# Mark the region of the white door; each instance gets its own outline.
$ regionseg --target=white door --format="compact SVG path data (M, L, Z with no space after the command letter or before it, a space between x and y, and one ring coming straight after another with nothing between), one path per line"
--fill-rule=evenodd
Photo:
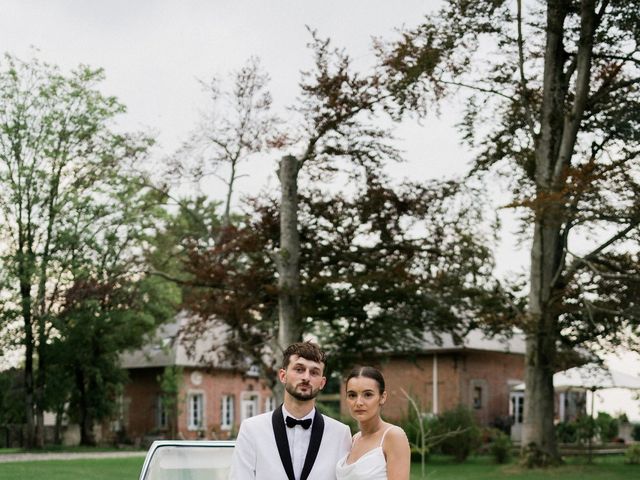
M513 421L511 428L511 439L516 442L520 442L521 438L524 412L524 392L510 392L509 413Z

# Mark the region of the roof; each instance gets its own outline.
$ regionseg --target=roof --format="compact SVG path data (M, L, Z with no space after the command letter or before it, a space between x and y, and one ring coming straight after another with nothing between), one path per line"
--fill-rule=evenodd
M121 354L121 366L127 369L174 366L190 367L209 366L220 368L232 368L232 365L224 360L221 354L227 329L221 324L215 324L206 334L201 336L196 342L193 351L193 355L189 355L186 346L182 343L183 335L180 330L191 318L183 312L176 316L172 322L160 325L150 339L142 348Z
M507 336L503 335L489 336L480 330L472 330L462 339L462 343L456 343L452 334L442 334L439 341L431 333L425 333L420 351L424 353L436 353L440 352L468 350L520 354L525 354L525 336L521 333L515 332Z
M633 390L640 390L640 378L608 368L606 365L603 366L591 363L578 367L574 367L554 374L553 379L554 390L559 392L573 390L596 390L614 388L619 388ZM525 391L525 384L521 383L513 388L513 390Z

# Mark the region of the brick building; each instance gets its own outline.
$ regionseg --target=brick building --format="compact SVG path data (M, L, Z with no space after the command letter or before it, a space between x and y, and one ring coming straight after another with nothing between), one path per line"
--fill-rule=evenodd
M415 399L423 411L435 414L451 409L461 404L470 407L481 425L489 425L514 419L517 423L522 421L523 393L513 391L513 387L522 383L524 376L524 338L518 334L510 338L488 338L478 331L473 331L464 338L464 344L455 344L451 337L443 337L441 345L428 336L420 350L411 355L390 355L376 363L386 377L388 397L383 414L390 419L401 419L408 414L409 402L403 391ZM349 414L344 399L341 406L342 413Z
M130 440L141 441L174 436L180 439L212 438L217 439L234 438L241 421L256 414L271 410L275 407L274 397L252 368L236 370L215 355L215 344L224 342L224 331L211 332L208 339L201 339L194 349L198 352L209 352L207 357L189 357L179 338L179 325L187 319L179 316L176 321L161 327L153 340L142 349L122 356L122 364L129 374L129 381L124 391L120 418L113 429L121 429ZM487 425L513 417L516 430L521 422L524 393L512 388L522 383L524 376L524 341L520 335L507 339L490 339L475 331L469 334L461 345L456 345L451 338L444 338L440 345L431 338L426 338L422 349L411 355L389 355L375 363L381 368L387 381L388 400L383 413L390 419L400 419L408 414L409 404L403 390L413 397L425 412L440 413L462 404L471 408L480 424ZM172 430L170 409L166 405L160 379L167 367L178 367L177 420ZM348 416L344 393L341 397L341 413Z
M129 380L123 392L121 414L112 429L121 431L127 438L136 442L143 442L157 438L200 439L223 439L235 437L239 424L243 419L274 408L274 400L269 389L259 379L256 371L251 368L238 370L210 352L204 358L200 354L190 357L180 341L179 326L187 318L179 316L175 322L162 326L156 333L155 338L142 349L125 354L122 358L122 366L128 371ZM176 408L172 409L161 386L161 378L167 367L178 367L173 373L179 392L175 401ZM224 336L224 332L211 332L211 338L198 340L195 352L206 352ZM172 412L177 411L176 420L172 420Z

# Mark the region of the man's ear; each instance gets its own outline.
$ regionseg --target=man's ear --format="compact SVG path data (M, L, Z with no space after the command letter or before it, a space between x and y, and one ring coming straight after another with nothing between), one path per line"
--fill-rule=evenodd
M322 379L319 389L322 390L325 386L327 382L326 376L325 378L323 375Z
M281 383L286 383L286 370L282 369L280 369L278 373L278 377Z

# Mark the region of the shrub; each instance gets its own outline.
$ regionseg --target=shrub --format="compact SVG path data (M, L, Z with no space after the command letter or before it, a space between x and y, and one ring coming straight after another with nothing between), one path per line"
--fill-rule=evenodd
M439 415L436 427L437 431L441 435L449 432L452 434L444 439L440 446L442 453L449 455L453 455L457 462L463 461L480 446L480 430L470 410L461 405L454 409Z
M614 438L618 436L619 430L619 425L618 420L614 418L606 412L598 412L596 420L597 430L599 434L600 438L602 442L611 442Z
M511 455L512 443L510 437L503 432L498 430L494 430L492 440L490 445L489 450L494 459L498 464L502 464L506 463L509 459Z
M490 426L501 431L507 435L510 435L512 426L514 422L513 416L505 415L507 416L496 416L490 424Z
M626 463L631 464L640 464L640 444L635 444L628 447L625 452Z
M555 426L556 436L557 440L561 443L573 443L577 442L577 427L575 422L560 422Z
M588 443L589 439L597 435L598 431L598 426L595 420L591 417L587 415L583 415L578 417L575 423L576 427L576 441L583 444Z
M640 441L640 423L636 423L633 425L632 434L631 434L634 441Z

